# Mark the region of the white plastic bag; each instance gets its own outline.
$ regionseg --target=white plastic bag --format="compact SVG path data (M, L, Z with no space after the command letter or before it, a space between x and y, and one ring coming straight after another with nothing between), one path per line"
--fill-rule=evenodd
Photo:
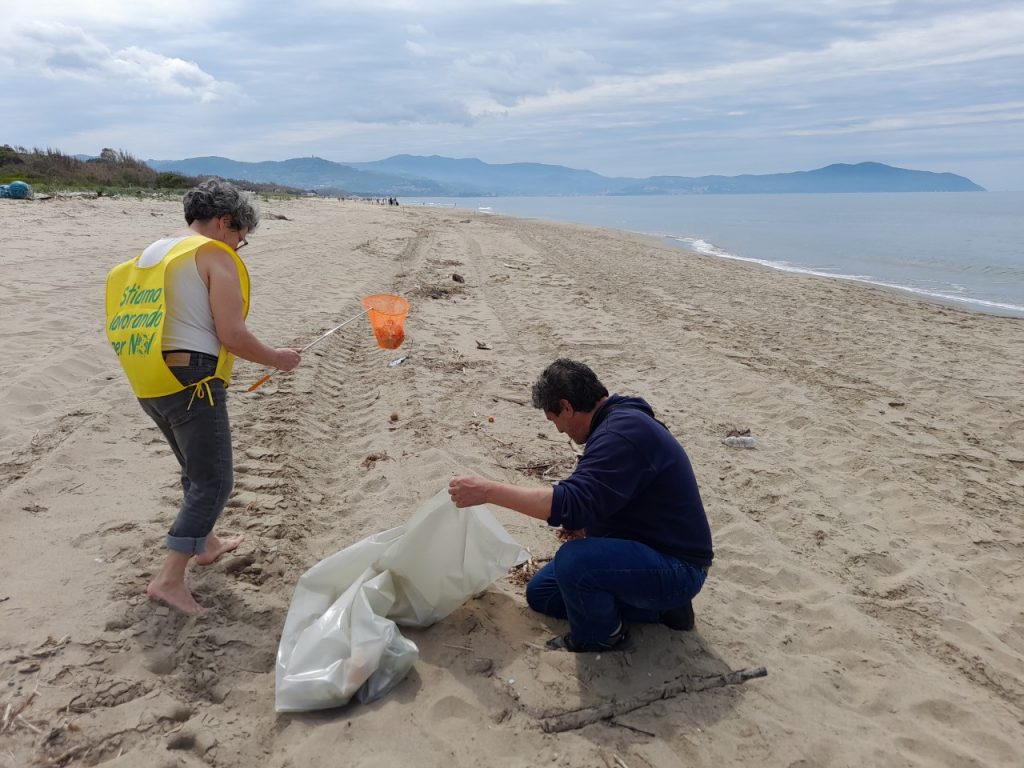
M402 636L395 624L424 627L439 621L527 557L528 553L509 536L489 511L481 506L456 509L445 490L423 504L404 526L375 534L319 562L300 577L288 612L277 655L275 708L278 712L321 709L344 705L354 696L365 703L383 695L403 679L418 657L416 645Z

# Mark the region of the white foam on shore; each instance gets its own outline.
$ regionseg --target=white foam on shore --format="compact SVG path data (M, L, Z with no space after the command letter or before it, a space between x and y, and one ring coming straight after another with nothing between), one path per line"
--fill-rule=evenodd
M859 282L911 293L933 299L960 303L980 309L990 313L1024 317L1024 306L981 299L938 290L932 290L890 282L867 275L856 275L839 273L781 262L741 256L727 251L699 238L671 236L664 236L667 241L700 254L757 264L781 271Z

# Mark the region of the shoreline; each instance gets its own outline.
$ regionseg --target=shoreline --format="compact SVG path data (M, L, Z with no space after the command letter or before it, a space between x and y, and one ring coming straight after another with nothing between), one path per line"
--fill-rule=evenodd
M72 759L117 768L330 767L341 753L354 765L474 768L507 754L512 766L677 765L1014 765L1023 752L1020 607L1024 600L1024 531L1017 511L1024 496L1024 396L1018 385L1024 325L866 285L821 279L708 256L680 259L678 247L624 231L451 210L307 199L263 202L263 219L243 254L254 285L249 327L268 343L300 346L359 310L359 297L385 291L412 303L400 352L376 348L368 323L355 323L316 346L296 369L247 394L265 369L239 360L228 400L235 445L235 488L217 530L248 537L241 550L189 575L206 616L188 619L144 598L180 493L175 460L134 399L103 336L102 285L108 269L182 224L178 201L99 199L58 201L9 209L0 259L0 330L8 356L0 415L0 711L20 712L5 729L0 768ZM380 701L309 714L278 715L273 712L275 657L295 582L311 565L368 535L400 525L454 473L474 473L522 484L550 484L571 468L575 452L529 403L529 387L541 369L559 355L588 361L611 392L642 395L679 438L693 463L714 536L716 562L695 607L696 632L637 624L629 652L579 656L540 649L565 626L528 610L520 583L505 577L431 628L403 631L421 653L409 677ZM766 666L767 678L654 702L619 719L553 736L539 726L542 715L636 696L682 675L701 676ZM545 524L492 507L504 528L538 560L552 556L559 542ZM751 428L756 450L730 449L721 439L733 428Z
M1024 307L987 301L973 298L958 298L871 278L829 273L809 268L787 265L755 258L740 256L722 251L709 244L709 249L694 249L692 244L685 241L693 239L668 236L648 235L662 240L689 253L699 254L718 258L756 264L780 272L804 275L827 279L857 283L880 289L893 291L938 305L985 315L1019 320L1024 319Z
M608 224L594 222L587 216L572 218L548 218L525 212L496 212L489 206L474 206L460 210L475 210L488 215L504 215L542 221L557 221L565 223L576 223L586 226L606 226L626 233L644 235L664 240L690 252L762 265L777 271L811 275L832 279L858 282L898 291L941 305L957 307L973 312L1020 319L1024 318L1024 300L1018 303L971 296L960 296L888 279L834 272L796 263L734 253L697 236L669 234L642 228L624 226L622 223ZM415 202L421 198L412 198L412 205L459 209L459 203L455 202L450 206L434 202ZM534 198L497 198L463 198L478 202L493 202L529 200ZM616 197L584 197L586 201L616 200ZM760 195L774 202L781 196L775 195ZM903 193L875 193L894 195L898 200ZM717 196L717 199L744 196ZM560 201L564 198L543 198ZM945 195L952 193L935 193Z

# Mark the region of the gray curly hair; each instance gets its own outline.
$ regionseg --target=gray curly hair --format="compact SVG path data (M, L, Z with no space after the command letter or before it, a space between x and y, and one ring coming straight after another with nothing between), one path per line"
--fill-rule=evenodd
M251 233L258 226L260 215L254 198L231 183L217 178L210 178L186 192L183 199L185 219L189 226L195 221L203 222L226 215L230 217L232 230L245 230Z
M532 404L536 408L558 415L562 412L561 399L567 400L576 411L591 412L601 399L608 396L608 391L590 367L581 362L565 358L559 358L546 368L532 387Z

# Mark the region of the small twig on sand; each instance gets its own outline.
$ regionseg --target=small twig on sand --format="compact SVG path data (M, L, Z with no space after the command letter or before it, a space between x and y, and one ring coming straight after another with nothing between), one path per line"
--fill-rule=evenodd
M752 679L767 676L766 667L757 667L733 671L722 674L703 677L683 677L658 688L649 690L637 696L600 706L584 708L541 718L541 728L548 733L555 733L578 729L590 724L615 717L630 712L655 701L670 698L683 693L690 693L722 686L740 684Z
M472 652L475 650L471 648L466 646L445 643L444 646L445 647Z
M37 693L39 685L39 676L37 675L34 689L16 709L14 706L13 701L8 703L5 708L2 718L0 718L0 733L6 732L15 720L21 720L20 716L34 699Z
M37 734L43 734L43 731L28 721L23 717L19 715L15 718L18 723L23 726L26 727L32 731Z
M522 406L527 406L527 402L521 399L494 394L495 395L491 395L492 398L497 400L498 399L503 400Z
M517 471L528 471L541 469L544 470L549 470L555 465L561 463L565 459L555 459L548 461L540 462L532 464L515 466L511 468Z
M75 747L68 750L56 758L50 760L49 765L64 766L73 759L78 757L83 753L91 749L93 745L87 743Z
M656 734L639 728L634 726L629 725L614 718L612 718L607 721L613 725L644 735L654 738Z

